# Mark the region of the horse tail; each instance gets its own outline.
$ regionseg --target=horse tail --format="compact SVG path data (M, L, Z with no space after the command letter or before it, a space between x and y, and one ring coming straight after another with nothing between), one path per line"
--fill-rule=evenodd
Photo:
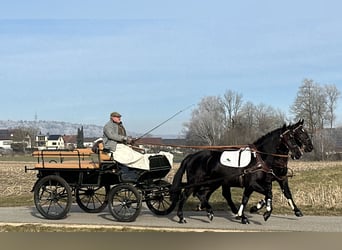
M176 203L179 200L181 192L182 192L182 182L183 176L186 170L187 166L187 158L189 157L186 157L181 163L173 179L171 189L170 187L170 192L171 200Z

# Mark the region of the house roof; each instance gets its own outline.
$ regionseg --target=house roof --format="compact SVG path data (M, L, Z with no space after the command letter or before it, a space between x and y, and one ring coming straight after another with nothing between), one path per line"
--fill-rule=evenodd
M187 141L186 139L163 139L163 143L167 145L176 145L174 146L181 145L186 145Z
M137 144L163 144L163 141L161 137L147 137L145 138L140 138L137 142Z
M93 142L97 140L98 139L100 138L98 137L86 137L85 139L84 137L84 142Z
M49 135L48 138L48 140L57 140L61 137L63 136L61 135Z
M77 136L75 135L64 135L63 138L65 143L72 143L76 144L77 140Z
M13 130L5 129L0 129L0 140L12 140L13 132Z

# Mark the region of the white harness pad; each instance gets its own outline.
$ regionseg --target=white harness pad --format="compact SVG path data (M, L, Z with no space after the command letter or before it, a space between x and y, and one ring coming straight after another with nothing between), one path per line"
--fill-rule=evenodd
M244 148L240 148L239 150L225 151L221 154L220 161L221 164L225 166L231 167L235 167L239 168L240 167L244 167L248 166L251 161L252 155L251 149L248 147Z

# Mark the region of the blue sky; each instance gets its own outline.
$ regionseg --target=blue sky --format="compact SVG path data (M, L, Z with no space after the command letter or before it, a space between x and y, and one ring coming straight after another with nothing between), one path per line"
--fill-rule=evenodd
M36 113L39 120L51 120L102 125L106 123L112 110L122 112L124 124L129 131L144 133L186 107L193 104L197 105L204 96L222 96L227 89L243 94L243 101L250 101L256 104L264 103L287 112L294 101L299 88L305 78L311 79L320 84L335 84L342 93L342 28L341 1L272 1L180 1L176 0L170 1L117 1L113 0L99 1L74 0L70 1L23 0L1 1L0 16L0 46L1 120L34 120ZM179 134L192 113L190 108L156 130L155 134ZM340 99L337 124L342 125L342 104Z

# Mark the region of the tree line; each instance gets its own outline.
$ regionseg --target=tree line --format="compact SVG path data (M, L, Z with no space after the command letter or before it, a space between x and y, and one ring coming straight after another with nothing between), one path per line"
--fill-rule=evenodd
M324 159L326 153L334 147L333 143L334 123L336 119L336 109L341 93L334 84L319 84L310 79L304 79L298 91L294 102L289 109L292 119L286 115L283 111L262 103L256 104L249 101L244 102L242 94L228 89L223 96L208 96L201 99L197 106L192 112L190 120L184 124L184 133L189 145L241 145L251 143L261 136L286 123L296 122L300 119L304 119L306 127L315 145L315 149L311 157L319 160Z

